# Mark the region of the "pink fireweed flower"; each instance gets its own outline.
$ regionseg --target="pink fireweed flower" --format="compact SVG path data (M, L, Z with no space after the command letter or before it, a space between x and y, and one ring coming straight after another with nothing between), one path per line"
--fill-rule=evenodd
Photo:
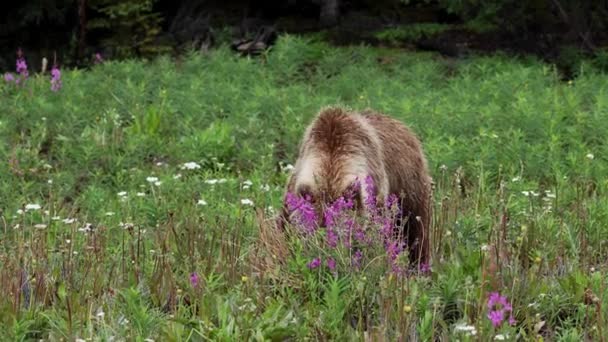
M199 282L199 278L196 272L194 272L190 274L190 282L193 287L198 287Z
M312 270L320 266L321 264L321 259L319 258L314 258L312 261L307 264L307 267Z
M424 274L429 273L431 272L431 268L429 264L427 263L421 263L419 267L419 271Z
M328 245L333 248L336 248L338 244L339 237L335 230L331 228L328 228L327 231L327 235L326 240Z
M336 261L332 258L328 258L327 261L327 265L330 271L335 271L336 265Z
M353 208L353 202L351 198L344 199L346 198L341 197L335 201L332 205L327 208L324 213L324 221L326 227L333 227L337 224L337 220L345 210Z
M101 54L99 53L95 53L94 56L94 64L98 64L103 63L104 60Z
M361 250L356 250L352 257L352 258L351 262L353 267L358 268L360 268L361 264L361 261L363 257Z
M61 87L61 73L57 66L55 64L51 70L51 77L52 75L51 82L51 90L55 92L59 90Z
M4 79L5 81L10 83L11 82L15 81L15 79L12 73L5 73L4 75Z
M509 320L509 324L514 325L516 322L512 315L512 306L507 300L506 296L502 296L497 292L492 292L489 296L487 304L488 312L487 317L491 320L493 327L497 328L502 324L506 316L506 312L510 314Z
M291 193L287 193L285 201L290 211L296 214L296 223L304 228L305 232L310 233L314 233L317 227L317 217L313 206L310 202L310 196L307 195L306 198L302 198L295 195Z
M373 178L369 174L365 179L365 190L367 195L365 199L365 205L367 209L371 213L375 213L377 209L376 194L376 189L377 191Z

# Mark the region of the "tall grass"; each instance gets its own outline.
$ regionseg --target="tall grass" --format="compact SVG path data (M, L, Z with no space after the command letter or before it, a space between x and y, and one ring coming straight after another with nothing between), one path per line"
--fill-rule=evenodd
M5 295L0 298L1 340L112 340L267 340L295 339L452 340L606 340L608 323L607 266L608 206L607 189L608 78L586 66L574 82L561 83L552 67L533 60L516 60L498 56L449 61L433 55L360 47L340 48L285 35L269 53L257 59L236 57L225 47L205 55L191 54L177 61L162 57L152 61L107 61L86 71L62 70L60 91L50 90L50 78L31 74L25 85L0 84L0 157L6 162L0 169L0 285ZM360 275L306 267L311 261L299 239L277 233L267 220L280 207L284 182L304 128L320 107L332 104L383 111L409 124L422 139L435 182L431 273L427 276L395 277L372 268ZM491 291L508 297L516 323L493 327L486 302Z

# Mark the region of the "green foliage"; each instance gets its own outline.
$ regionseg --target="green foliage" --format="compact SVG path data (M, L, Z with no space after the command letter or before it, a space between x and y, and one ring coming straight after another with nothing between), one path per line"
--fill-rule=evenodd
M125 1L103 0L95 0L90 3L90 7L104 16L94 18L88 22L88 28L94 31L99 30L106 31L108 35L101 43L115 51L115 57L120 58L138 56L148 56L169 51L169 47L164 46L157 41L157 36L161 33L162 29L161 25L164 20L161 13L153 12L153 5L158 0L129 0Z
M433 23L422 23L418 24L414 24L392 28L380 31L374 34L376 38L391 45L397 45L404 42L413 42L425 37L429 37L442 32L450 28L449 25Z
M110 60L87 71L62 70L63 89L51 92L48 78L32 75L24 88L0 83L0 157L6 162L0 170L0 285L9 294L0 298L1 340L123 340L325 340L427 340L432 339L493 340L497 334L527 340L600 340L605 334L608 300L605 261L608 220L607 145L608 81L591 63L582 62L576 80L561 83L553 67L532 59L517 60L499 56L475 57L449 64L436 55L357 46L334 48L319 42L285 35L267 55L256 58L235 57L226 46L205 55L191 54L178 63L164 57L147 62ZM421 137L435 184L432 271L428 276L396 277L387 276L382 254L361 273L350 272L348 255L339 255L336 275L324 266L310 271L308 251L323 252L323 242L292 240L273 251L262 241L260 213L274 214L280 205L289 162L293 165L302 131L320 107L336 103L356 109L373 108L406 122ZM497 290L510 299L517 324L493 327L487 317L487 294Z

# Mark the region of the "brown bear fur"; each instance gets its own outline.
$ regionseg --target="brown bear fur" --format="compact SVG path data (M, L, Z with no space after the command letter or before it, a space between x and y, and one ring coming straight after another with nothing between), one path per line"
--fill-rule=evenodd
M286 187L286 191L301 196L308 195L312 198L319 217L322 212L322 205L331 203L348 191L356 179L362 180L370 174L376 186L378 205L382 205L389 194L398 195L401 203L402 215L396 224L403 224L405 231L403 235L407 238L412 263L428 263L430 258L429 247L429 230L431 219L431 178L428 172L427 163L420 142L413 132L402 123L385 115L368 110L361 113L353 113L341 108L329 107L322 110L307 128L299 147L299 155ZM283 208L278 220L278 226L283 230L285 222L289 222L289 213L284 202ZM361 185L360 197L356 199L360 208L365 195Z

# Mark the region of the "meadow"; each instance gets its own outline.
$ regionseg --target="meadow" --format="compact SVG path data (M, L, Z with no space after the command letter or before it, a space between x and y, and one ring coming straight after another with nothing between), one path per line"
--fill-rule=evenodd
M449 60L434 54L359 46L335 48L319 41L285 35L268 53L256 58L238 57L225 46L205 54L191 53L177 59L162 57L153 60L105 61L85 70L61 70L61 87L51 91L50 76L31 73L25 83L0 83L0 274L0 339L8 341L171 341L316 340L605 341L608 337L608 146L608 77L584 63L576 79L562 82L553 67L531 58L514 58L500 55ZM367 251L364 265L353 266L348 248L334 253L336 264L329 266L321 238L305 240L273 233L271 219L281 205L284 187L303 130L321 107L338 104L358 110L372 108L402 120L420 136L434 181L431 269L413 274L394 273L387 265L388 254L380 248Z

